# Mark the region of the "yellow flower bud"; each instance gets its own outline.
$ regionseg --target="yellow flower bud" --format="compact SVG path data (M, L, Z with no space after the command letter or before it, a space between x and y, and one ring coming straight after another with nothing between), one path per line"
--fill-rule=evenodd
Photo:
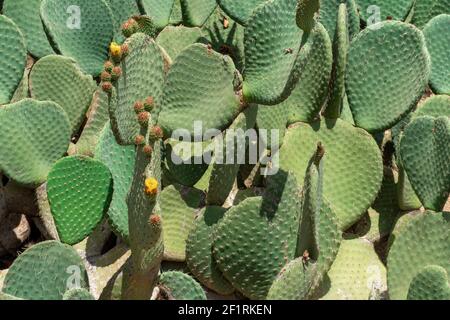
M148 195L156 195L158 191L158 180L154 178L149 178L145 180L145 193Z
M121 55L122 51L121 46L115 42L112 42L110 46L110 51L112 56L117 57Z

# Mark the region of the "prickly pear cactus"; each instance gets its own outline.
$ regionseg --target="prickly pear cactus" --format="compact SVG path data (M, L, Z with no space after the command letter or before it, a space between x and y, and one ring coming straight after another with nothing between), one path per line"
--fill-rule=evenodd
M23 0L0 0L0 279L0 300L202 300L211 299L324 300L449 300L450 252L450 181L449 0Z

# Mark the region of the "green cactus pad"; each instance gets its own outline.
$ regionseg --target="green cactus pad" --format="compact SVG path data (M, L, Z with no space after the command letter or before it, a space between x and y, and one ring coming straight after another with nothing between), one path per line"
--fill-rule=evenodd
M381 21L388 20L391 18L395 20L405 20L413 6L415 1L413 0L356 0L358 6L359 12L363 21L368 22L370 21L370 17L375 15L377 13L376 9L379 9L380 17Z
M139 101L143 102L149 97L153 97L155 105L159 106L161 93L165 75L164 68L164 59L161 50L151 37L138 32L131 37L126 42L129 48L129 55L121 62L122 75L117 82L116 86L118 102L114 101L114 93L110 105L111 124L115 135L118 142L123 145L128 145L135 144L135 137L140 134L141 127L138 121L134 108L134 104Z
M0 82L0 104L4 104L9 103L12 98L17 87L22 79L26 63L26 45L24 37L18 27L12 20L5 16L1 15L0 18L0 41L4 44L8 44L3 46L0 64L0 72L2 75Z
M426 48L423 34L413 26L402 22L387 21L369 27L363 31L352 41L349 52L346 79L346 86L349 103L356 125L371 132L378 132L390 128L409 113L417 104L425 90L430 72L430 60ZM402 43L398 48L392 43ZM402 83L401 87L397 83Z
M324 178L324 197L330 202L332 210L336 213L342 230L347 229L361 217L374 201L381 186L383 172L381 155L378 146L371 136L363 130L354 127L342 119L317 121L311 124L300 123L291 127L286 134L283 145L280 151L280 165L282 169L294 171L298 180L303 182L310 157L316 149L318 142L322 142L327 155L326 162L327 173Z
M159 281L159 286L166 290L170 297L175 300L207 300L205 292L202 288L193 278L186 274L181 272L175 271L161 273Z
M101 161L108 167L111 172L114 183L114 189L112 199L107 214L109 222L115 233L125 240L128 240L129 233L128 222L128 209L126 201L131 185L133 176L136 153L135 146L121 146L117 143L113 134L109 123L106 123L99 139L99 143L95 150L95 158Z
M83 71L94 76L99 75L102 71L104 61L108 58L109 47L114 35L114 20L111 10L105 0L93 0L87 2L83 0L42 0L41 9L41 17L45 27L53 42L61 53L66 56L74 58L79 64Z
M450 14L442 14L432 19L424 28L423 32L426 39L426 44L431 57L431 68L430 85L433 91L438 94L445 94L450 95L450 84L448 71L450 67L450 58L448 54L446 54L450 49Z
M37 244L33 246L18 257L10 268L6 276L2 291L5 293L20 298L32 300L61 300L67 289L71 287L88 288L88 277L82 260L74 249L67 245L62 244L55 241L48 241Z
M331 87L325 112L325 116L329 118L338 118L340 115L345 95L345 73L350 42L348 30L348 10L346 4L342 2L339 6L336 26L335 31L333 47L333 54L334 60L332 72Z
M4 14L12 19L22 31L27 43L27 48L31 55L35 56L37 59L54 53L53 49L50 45L44 30L40 16L40 10L41 0L6 0L3 4L3 14Z
M203 35L200 28L190 28L183 26L166 26L159 34L156 40L156 43L165 49L165 50L172 60L173 62L181 52L186 48L192 44L197 42L201 39Z
M408 300L450 300L450 286L448 280L448 275L447 271L443 268L439 266L435 266L431 265L426 267L415 276L412 281L408 291Z
M190 270L201 283L210 289L222 295L228 295L234 292L234 289L228 281L224 277L212 255L212 251L213 233L218 223L224 216L226 209L214 206L209 206L202 210L197 217L195 221L194 226L188 237L186 247L186 262Z
M95 300L88 290L81 288L75 288L77 289L72 289L65 292L63 296L63 300L77 300L82 301Z
M108 209L110 204L113 185L111 174L107 166L99 161L89 158L81 156L74 156L62 159L55 164L48 176L47 189L48 198L59 236L62 242L72 245L78 243L88 236L101 221Z
M298 80L299 72L304 62L304 57L308 52L307 48L301 48L305 41L302 30L296 25L296 10L297 0L281 0L279 1L269 1L258 7L247 23L244 40L246 64L244 74L243 94L246 101L262 104L273 105L281 102L287 98Z
M203 134L209 129L216 129L221 130L227 127L239 112L239 104L238 99L234 92L234 74L235 70L233 62L229 57L220 55L203 44L193 44L180 53L169 71L164 89L162 107L158 122L165 132L165 137L170 137L173 132L178 129L186 129L193 137L202 138L194 129L194 122L201 120L201 127Z
M262 4L268 0L248 0L244 1L236 0L218 0L220 7L231 17L242 25L246 25L247 20L249 19L256 7Z
M417 118L406 127L405 131L400 143L400 151L403 165L407 173L412 186L425 208L437 211L442 210L448 198L450 190L450 151L448 147L450 143L450 119L447 117L434 118L427 116Z
M96 85L91 76L84 74L73 59L61 56L54 55L50 55L39 60L34 66L30 74L30 88L32 98L43 101L53 101L59 104L67 113L71 122L72 130L73 134L77 132L84 121L86 113L92 100L93 94L96 88Z
M339 5L343 3L346 4L347 9L348 33L351 40L355 35L359 33L360 29L360 18L357 10L357 6L355 0L329 0L327 1L321 1L319 13L319 20L324 26L328 32L331 39L334 39L335 35L338 18Z
M419 28L423 28L431 19L441 14L450 14L450 0L421 0L415 2L414 9L414 13L413 18L411 22Z
M180 0L181 5L183 14L183 21L185 25L192 26L202 26L209 17L213 12L217 6L216 0Z
M425 267L433 265L439 266L445 269L448 275L450 271L450 213L436 213L428 211L410 218L403 227L397 231L395 238L389 252L387 261L388 279L388 286L390 298L394 300L403 300L407 298L409 287L412 281Z
M193 226L195 217L200 206L203 200L204 194L199 190L178 185L166 187L161 194L161 207L163 223L165 259L171 261L185 261L186 240Z
M279 172L276 176L272 176L264 197L256 197L248 198L238 205L231 208L217 226L214 232L213 253L219 268L235 288L251 299L265 299L272 283L283 266L294 258L296 246L299 221L299 192L294 175L283 172Z
M154 22L158 29L162 29L169 24L169 19L171 15L174 6L175 0L167 0L163 1L159 0L141 0L142 7L146 13L152 20Z
M55 162L64 155L67 150L70 140L70 123L64 110L56 104L52 102L41 102L30 99L24 99L19 102L0 108L0 126L2 130L0 137L0 144L2 148L0 155L0 167L2 171L17 182L27 185L36 185L45 182L48 174Z
M379 259L372 244L366 240L357 238L352 240L344 240L341 244L341 246L336 258L323 283L316 293L317 298L324 300L358 300L379 299L385 292L387 288L386 281L386 269Z
M296 86L289 97L277 107L286 108L288 117L288 123L294 123L300 121L310 122L317 119L324 104L327 94L330 77L332 69L332 44L324 27L318 22L310 34L307 46L310 46L311 51L307 58L307 62L301 73Z
M103 91L101 87L99 87L94 94L90 107L87 114L87 121L79 138L75 147L75 153L83 155L92 156L99 141L102 130L109 121L109 97L107 93Z

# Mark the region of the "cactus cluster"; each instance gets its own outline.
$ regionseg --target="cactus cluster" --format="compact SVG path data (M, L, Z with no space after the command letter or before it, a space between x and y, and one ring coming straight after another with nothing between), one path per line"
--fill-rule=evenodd
M265 299L450 300L450 0L217 0L3 0L0 18L0 215L0 300L151 300Z

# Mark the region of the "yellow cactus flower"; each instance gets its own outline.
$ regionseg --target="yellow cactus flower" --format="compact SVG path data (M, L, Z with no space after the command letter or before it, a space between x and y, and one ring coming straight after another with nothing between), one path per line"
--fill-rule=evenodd
M157 179L153 178L149 178L145 180L145 193L148 195L156 195L158 191L158 183Z
M121 55L122 51L121 46L115 42L112 42L110 46L110 51L112 56L116 56L116 57Z

